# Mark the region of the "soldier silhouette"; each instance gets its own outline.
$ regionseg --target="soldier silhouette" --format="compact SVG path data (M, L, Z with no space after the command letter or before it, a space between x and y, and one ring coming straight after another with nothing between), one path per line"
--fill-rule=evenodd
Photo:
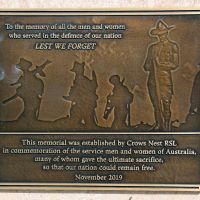
M107 98L107 103L106 108L104 114L104 118L107 119L113 109L114 111L114 120L112 126L113 129L120 130L126 129L131 126L130 117L130 105L133 100L133 94L129 92L128 88L122 83L125 81L120 81L120 76L116 75L112 75L109 80L111 84L113 84L114 87L112 92Z
M199 131L200 127L200 92L200 70L196 75L194 79L193 86L191 94L190 103L190 107L188 115L186 117L185 123L181 124L179 131ZM198 68L200 68L200 65L197 65Z
M192 114L196 114L200 115L200 70L196 75L194 80L191 96L190 102L191 104L189 113ZM196 67L200 68L200 64Z
M0 108L1 112L0 117L0 121L5 121L9 122L17 120L21 115L23 111L24 107L24 103L22 98L18 96L17 91L17 90L21 85L18 81L22 74L21 70L18 74L16 67L17 66L13 66L13 67L15 71L16 72L15 77L10 80L5 79L6 75L4 70L0 67L0 89L1 93L0 98Z
M164 21L160 20L156 23L156 27L150 30L150 36L157 37L158 41L154 43L149 46L144 66L145 71L149 72L148 83L147 82L150 98L154 109L155 123L151 129L157 131L171 131L171 111L170 106L173 93L173 87L172 76L171 71L177 69L179 64L179 49L177 43L173 42L168 38L169 32L171 30L175 27L171 26L168 26Z
M96 89L98 85L97 84L96 75L94 71L92 73L92 80L88 79L84 74L84 69L85 63L81 64L75 61L74 64L73 69L70 70L75 73L75 79L73 83L73 85L69 93L69 96L65 97L64 98L72 102L71 110L70 113L70 117L71 121L70 126L79 129L89 129L91 130L97 127L97 123L96 118L95 109L97 105L96 101L97 101Z
M40 102L39 95L42 91L42 85L40 81L35 77L39 74L43 75L42 74L42 69L50 62L48 61L47 61L43 64L40 66L36 66L36 68L33 68L31 62L27 60L22 58L19 63L18 66L19 69L22 70L23 74L19 80L20 85L22 86L17 89L17 94L21 97L23 98L24 104L24 113L23 111L21 121L23 117L24 123L26 120L26 126L28 127L35 123L37 119L38 114L38 110Z
M23 99L24 103L24 110L22 114L19 119L19 120L23 120L25 126L28 126L27 122L29 122L33 119L31 118L35 118L33 110L32 105L33 98L31 94L32 92L32 74L30 71L31 66L32 68L32 63L27 60L23 58L21 58L19 64L17 64L17 68L21 70L22 71L22 75L18 81L21 86L17 89L17 94Z
M45 78L46 76L43 70L48 64L52 63L52 62L48 60L47 59L44 63L38 66L35 67L37 68L33 70L33 74L34 78L38 78L37 79L35 82L35 84L37 80L37 88L36 85L33 86L35 90L35 98L37 99L37 103L35 105L36 116L38 120L39 113L39 109L41 101L43 90L43 83L41 83L41 80Z

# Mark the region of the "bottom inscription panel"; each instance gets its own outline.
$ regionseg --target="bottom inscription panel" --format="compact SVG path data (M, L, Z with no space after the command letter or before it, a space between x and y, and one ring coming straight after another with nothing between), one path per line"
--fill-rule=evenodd
M140 189L144 188L170 190L199 190L200 180L200 175L199 171L200 167L199 152L200 135L194 133L161 134L150 134L136 133L138 134L106 133L100 134L96 133L88 134L83 133L49 134L39 133L37 134L2 134L0 137L0 179L2 188L10 188L20 186L21 189L28 186L41 188L47 186L55 186L64 189L70 188L79 189L86 187L92 189L98 190L99 188L114 189Z

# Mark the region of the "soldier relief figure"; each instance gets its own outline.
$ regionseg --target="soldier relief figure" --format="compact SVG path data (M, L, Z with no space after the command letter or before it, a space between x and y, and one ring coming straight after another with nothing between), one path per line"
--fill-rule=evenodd
M186 123L182 126L182 130L190 130L188 131L195 130L193 131L199 130L200 126L200 92L200 73L199 68L200 70L200 64L197 65L198 71L194 79L193 84L192 90L191 92L190 103L190 107L189 112L186 118Z
M114 120L112 124L112 128L117 130L122 129L130 128L131 127L130 114L130 104L132 103L133 99L133 95L123 83L125 81L120 81L120 76L116 75L112 75L109 80L110 82L113 86L114 87L112 93L108 95L106 107L104 113L104 119L107 119L113 109L114 111L114 116L115 114Z
M192 92L190 100L191 105L190 108L189 113L192 114L196 114L200 115L200 72L199 70L195 77L193 85ZM197 65L198 69L200 69L200 64Z
M73 127L82 128L95 129L96 127L96 116L95 111L97 98L96 92L97 84L96 75L94 71L92 73L92 80L90 80L85 76L84 75L84 69L85 63L79 63L75 61L74 64L73 69L70 70L75 73L75 79L73 83L73 85L70 91L69 96L63 96L63 98L72 102L71 114L70 117L71 121L70 123L75 126Z
M149 46L144 66L144 70L148 73L148 81L147 83L150 99L152 103L154 110L155 123L151 129L151 130L156 131L171 131L171 121L170 123L171 115L171 111L170 107L173 94L173 86L172 75L171 71L176 70L179 66L179 49L177 44L169 39L169 33L175 26L168 26L162 19L156 22L156 27L150 30L150 36L157 37L158 41L154 43Z

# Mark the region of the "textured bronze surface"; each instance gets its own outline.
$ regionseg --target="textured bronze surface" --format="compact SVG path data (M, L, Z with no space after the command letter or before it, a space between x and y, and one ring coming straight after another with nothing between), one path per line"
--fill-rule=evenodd
M24 154L14 154L8 155L4 154L1 158L0 184L8 182L18 183L22 182L27 183L56 183L54 182L63 183L108 183L113 184L117 183L126 184L172 184L190 184L192 185L199 184L200 176L199 172L200 162L198 158L186 156L181 157L175 154L173 155L163 156L166 162L165 164L159 163L150 163L158 169L155 171L150 171L128 170L124 171L122 170L116 171L111 168L108 170L56 170L41 170L44 163L40 161L34 163L33 161L35 157L58 157L56 156L65 157L99 157L99 155L88 155L80 153L76 154L51 154L45 155L24 153ZM93 141L94 139L103 141L106 140L113 141L113 139L139 141L156 140L157 135L131 135L133 134L122 135L108 134L104 135L98 134L92 135L88 135L78 134L63 135L59 134L49 135L23 135L19 134L13 135L2 135L0 145L10 148L17 149L22 149L31 148L31 146L25 148L20 141L23 139L36 140L58 141L61 140L78 140L82 141L86 140ZM189 142L191 148L196 149L199 153L200 149L199 146L200 136L195 136L192 134L184 135L180 135L163 135L159 136L159 140L176 139L180 144L179 148L184 149ZM97 175L122 174L125 178L122 180L108 181L110 180L103 181L75 180L75 174L90 175ZM116 165L122 166L126 165L134 168L134 166L140 163L114 162L115 161L107 163L100 162L98 163L82 163L81 166L106 166L110 167ZM112 149L120 150L120 147L114 147L112 146L108 147L97 145L92 148L85 146L84 149L106 149L114 150ZM113 153L109 155L100 154L100 156L109 158L118 157L119 155ZM75 162L65 162L66 165L72 166L76 164ZM52 148L53 146L44 145L37 148ZM84 148L79 145L73 145L76 150ZM62 162L50 162L61 166ZM65 149L66 147L62 145L61 149ZM139 155L133 155L133 157L139 157ZM130 147L124 147L126 150L130 148ZM138 147L133 147L134 149L138 149ZM122 157L126 158L127 154ZM155 149L152 146L151 149ZM139 164L145 164L144 162ZM154 156L152 153L151 157ZM45 162L46 164L50 163ZM149 156L147 155L143 157Z
M182 188L186 183L188 189L199 189L200 179L199 169L200 165L199 157L200 147L200 56L200 14L167 14L157 15L152 13L145 15L138 12L138 15L114 15L107 13L103 13L83 15L79 14L75 15L36 15L26 14L21 16L17 15L0 15L0 180L0 186L10 185L15 187L22 183L26 186L44 184L44 186L60 184L65 186L76 187L78 183L82 187L103 185L117 188L119 183L123 187L147 187L145 184L159 184L150 187L158 188L160 184L172 184L174 188ZM6 30L5 24L16 24L21 25L32 24L45 26L51 24L62 24L61 29L70 23L72 29L65 32L73 35L73 24L96 25L99 29L88 32L102 34L112 31L112 36L122 33L123 38L82 40L76 39L53 39L45 40L48 44L42 45L43 39L9 39L7 34L20 33L20 30ZM84 42L85 47L91 50L61 50L49 49L52 42ZM23 150L38 149L44 148L61 151L56 153L24 153ZM77 176L95 176L98 174L103 180L79 180ZM101 29L104 24L118 25L118 30L106 31ZM78 161L56 161L56 157L76 157ZM38 141L61 142L57 145L38 145ZM88 167L95 166L90 170L83 169L85 162L81 163L83 157L88 161ZM87 145L83 142L96 140L98 144ZM40 35L44 31L32 30L31 33ZM141 146L131 145L131 141L141 142ZM113 142L113 145L105 144L101 141ZM120 146L118 141L124 141L126 145ZM129 159L128 163L118 160L120 159ZM105 157L105 161L101 160L99 156ZM165 153L169 150L176 153ZM157 164L156 159L162 159ZM45 30L50 34L52 30ZM21 148L22 153L16 151ZM134 153L141 150L141 154ZM101 171L101 167L108 167ZM141 159L147 159L146 163Z
M89 51L74 51L36 50L32 48L32 43L40 41L31 39L21 40L11 40L4 38L1 42L0 52L1 76L1 102L0 106L1 112L1 131L60 131L83 130L91 131L96 130L124 131L128 130L135 131L199 131L199 71L198 67L199 61L199 15L191 15L173 16L78 16L74 17L68 16L55 17L51 16L0 16L1 34L5 33L4 23L35 24L43 24L64 22L88 24L125 24L127 28L122 39L114 40L98 40L97 49ZM108 103L109 97L112 109L108 112ZM115 75L119 80L111 80Z

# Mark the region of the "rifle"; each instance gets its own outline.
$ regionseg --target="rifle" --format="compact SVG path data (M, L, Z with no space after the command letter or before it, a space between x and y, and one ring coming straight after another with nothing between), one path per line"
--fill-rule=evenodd
M157 62L154 58L153 60L153 68L155 80L156 96L158 105L156 106L158 106L159 114L159 119L161 124L161 128L162 130L164 126L163 111L163 107L162 100L160 94L160 84L158 79L157 70Z
M128 127L131 127L131 116L130 111L131 113L130 107L130 103L127 104L128 112L127 116L128 118Z

